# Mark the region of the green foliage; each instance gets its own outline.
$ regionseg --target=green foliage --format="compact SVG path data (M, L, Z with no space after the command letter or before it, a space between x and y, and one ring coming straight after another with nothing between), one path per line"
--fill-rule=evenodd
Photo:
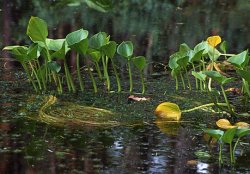
M29 21L29 23L27 29L27 34L31 39L34 42L38 41L45 42L46 39L48 35L48 30L47 23L43 20L37 17L34 17L32 16Z
M88 38L89 31L81 29L72 32L67 35L66 38L60 39L52 39L48 38L48 31L47 24L44 20L37 17L31 17L27 29L27 34L33 42L29 47L23 46L6 46L3 50L9 51L15 58L18 61L22 64L36 92L45 91L48 89L47 85L54 86L50 84L53 82L57 89L58 94L63 92L63 83L66 82L69 92L76 92L76 86L67 64L66 55L72 50L76 52L76 58L77 76L81 91L84 91L84 84L82 78L80 56L87 59L91 60L96 68L99 78L107 83L107 90L110 91L111 86L109 78L109 60L110 60L116 77L117 85L117 91L121 93L121 86L118 72L117 71L117 66L113 60L117 51L127 58L129 62L133 53L133 45L131 41L123 42L121 43L118 49L116 41L110 41L110 36L104 32L100 32ZM134 62L136 66L140 71L140 74L143 82L142 72L146 64L145 57L141 56L136 57ZM88 73L93 84L94 92L97 92L97 85L88 62L86 65ZM130 82L132 85L132 77L131 68L129 68ZM92 1L96 3L109 3L105 1ZM103 71L103 76L100 67L100 60L101 60ZM57 61L59 58L62 62L62 66ZM143 94L145 90L144 83L143 84ZM65 71L60 71L63 66ZM132 92L132 87L130 91Z
M130 41L123 41L118 47L117 49L117 53L125 58L130 59L133 54L133 43Z
M224 153L224 151L222 151L223 143L225 143L229 144L230 148L230 156L231 164L234 164L235 162L235 153L237 146L239 142L242 137L250 134L250 129L246 128L242 128L234 127L235 128L226 129L228 130L224 131L217 129L205 129L204 132L205 133L209 135L213 138L217 140L217 141L220 145L219 159L219 163L222 163L222 153ZM234 138L237 138L236 141L233 146L233 142Z

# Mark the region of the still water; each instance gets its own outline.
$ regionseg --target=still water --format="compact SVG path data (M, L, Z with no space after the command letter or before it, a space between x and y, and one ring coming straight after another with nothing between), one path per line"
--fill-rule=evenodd
M182 109L197 105L204 101L201 94L196 92L183 91L179 93L174 92L172 85L160 86L162 80L156 79L152 79L146 82L155 88L148 89L148 97L150 97L150 101L142 102L128 102L127 98L128 94L107 94L101 93L97 94L87 91L83 94L66 94L58 96L59 100L73 102L84 105L89 105L109 109L117 113L121 121L132 120L141 124L128 124L108 128L88 126L55 126L27 119L30 113L34 118L38 114L36 109L39 103L28 103L27 99L34 95L29 91L26 83L22 80L23 75L14 71L5 71L5 76L1 76L1 91L0 138L0 173L168 173L173 174L190 173L250 173L250 160L246 157L250 154L249 143L249 137L244 140L241 146L237 151L237 158L236 165L233 169L229 164L229 149L226 145L224 157L225 165L219 167L217 160L218 150L216 145L209 145L205 139L201 129L205 127L215 127L215 122L219 116L208 112L199 111L183 115L181 124L169 123L157 123L153 111L157 104L163 101L170 101L178 103ZM207 152L212 156L209 158L199 159L193 154L197 151ZM165 95L156 91L161 91L167 87L171 91L171 95Z

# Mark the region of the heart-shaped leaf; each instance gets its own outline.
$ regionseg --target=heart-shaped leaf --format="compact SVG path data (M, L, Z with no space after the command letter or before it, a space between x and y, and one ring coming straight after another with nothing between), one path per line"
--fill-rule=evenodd
M28 48L24 46L7 46L2 49L8 51L14 56L14 57L17 61L21 62L21 63L25 61L27 57Z
M81 29L70 33L66 36L66 41L68 45L68 47L74 50L83 55L87 53L86 52L88 47L88 41L87 39L88 35L88 31L86 30Z
M249 83L250 83L250 71L242 70L239 69L236 71L237 73L238 74L243 78Z
M179 121L181 117L181 111L178 105L174 103L168 102L162 102L164 103L159 104L155 110L155 113L157 117L164 119L176 121Z
M110 58L113 58L116 52L117 43L115 41L111 41L109 42L105 45L101 47L101 49L105 54L107 56Z
M109 40L109 37L107 37L107 33L103 32L100 32L92 36L89 40L89 47L96 49L98 49L98 50L103 46L107 44Z
M58 73L61 69L61 66L55 61L49 61L48 64L49 69L54 72Z
M224 132L224 131L217 129L205 129L204 132L217 140L218 140L223 136Z
M228 59L226 60L235 66L239 68L243 68L247 66L249 61L248 50L247 50L245 51L244 51L236 55L231 57Z
M220 74L219 72L215 71L206 71L202 73L204 73L204 74L216 81L221 85L222 85L226 84L235 80L235 78L228 78Z
M32 60L38 58L40 55L40 49L39 45L34 43L35 44L33 44L28 48L27 55L27 60Z
M250 129L244 128L242 129L238 129L236 133L236 135L240 138L246 135L250 134Z
M118 46L117 51L117 53L122 56L126 58L130 58L133 54L133 43L130 41L124 41Z
M94 62L99 62L99 61L101 57L101 55L100 51L94 50L90 51L92 52L88 52L88 56L89 54L91 58Z
M34 42L38 41L45 42L46 39L48 35L48 29L47 24L44 20L37 17L34 17L32 16L29 21L27 29L27 34L31 39Z
M206 77L206 75L201 72L198 72L192 71L192 75L196 78L202 81L205 81Z
M226 53L227 47L227 43L228 42L224 41L220 44L220 50L221 50L225 53Z
M207 42L205 41L203 41L201 42L194 47L194 52L196 52L196 53L202 50L203 50L202 54L204 55L208 53L209 46Z
M233 127L235 128L231 128L226 131L222 137L222 141L225 143L229 143L228 144L232 143L232 141L235 135L237 128L238 127Z
M145 68L146 64L146 58L143 56L136 56L138 57L134 57L132 60L135 66L141 71Z

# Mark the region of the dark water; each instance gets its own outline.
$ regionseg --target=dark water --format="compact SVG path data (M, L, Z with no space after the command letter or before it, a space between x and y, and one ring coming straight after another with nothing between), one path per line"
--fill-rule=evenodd
M178 103L181 108L189 108L192 106L196 106L206 101L204 95L196 92L182 91L178 93L174 92L173 87L169 82L166 86L162 85L162 79L152 79L146 83L154 87L148 90L147 95L152 99L147 102L134 102L128 103L127 98L128 94L108 94L100 93L95 95L87 90L84 94L80 93L76 95L70 94L66 94L57 97L61 100L91 105L108 109L118 113L121 121L132 120L141 120L141 124L130 126L127 125L110 128L78 127L66 127L68 126L57 127L30 120L26 118L28 113L36 108L36 104L27 104L27 99L33 94L23 79L23 75L14 71L10 72L6 71L5 76L1 76L0 125L0 173L168 173L173 174L190 173L250 173L250 162L248 157L250 153L249 144L249 137L243 140L244 144L237 150L237 158L235 167L231 168L229 164L229 149L226 145L223 152L225 164L220 168L217 162L218 150L215 145L209 147L200 128L209 127L215 127L215 122L220 115L215 115L209 112L199 111L183 115L181 124L173 124L168 123L156 124L153 111L157 104L163 101L170 101ZM193 152L202 151L210 153L212 158L204 159L198 159ZM165 95L162 93L163 89L168 89Z

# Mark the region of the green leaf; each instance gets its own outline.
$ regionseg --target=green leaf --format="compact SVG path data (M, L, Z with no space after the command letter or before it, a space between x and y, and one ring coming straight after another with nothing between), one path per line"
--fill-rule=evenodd
M219 72L215 71L207 71L203 72L204 74L216 81L221 85L223 85L227 83L231 82L235 80L235 78L228 78L220 74Z
M189 62L197 62L201 60L202 54L204 50L200 50L197 52L196 52L192 50L190 50L189 53Z
M187 56L183 57L182 57L177 60L177 64L184 68L188 65L189 57Z
M228 42L224 41L220 44L220 50L221 50L225 53L226 53L227 47L227 43Z
M146 64L146 58L143 56L136 56L138 57L134 57L132 60L135 66L141 71L145 68Z
M101 54L100 51L96 50L92 50L91 52L88 52L88 56L89 54L91 58L94 62L99 62L100 58L101 58Z
M224 131L217 129L206 129L202 131L204 131L204 132L217 140L218 140L223 136L224 132Z
M250 134L250 129L246 128L241 128L243 129L237 129L236 135L240 138L246 135Z
M186 43L182 43L179 48L179 52L185 52L186 53L191 50L187 44Z
M61 66L55 61L49 61L48 64L48 68L52 71L57 73L61 70Z
M237 73L238 74L243 78L249 83L250 83L250 71L242 70L239 69L236 71Z
M202 50L203 50L203 54L202 52L203 55L207 54L209 49L209 45L208 45L207 41L203 41L201 42L194 47L194 52L196 52L196 53Z
M27 60L32 60L38 58L40 55L40 46L39 48L38 44L33 44L28 48L27 55Z
M110 58L113 58L116 52L117 43L115 41L111 41L109 42L105 45L101 47L101 49L105 54L107 56Z
M117 53L122 56L126 58L130 58L133 54L133 43L130 41L124 41L118 46L117 51Z
M114 1L112 0L85 0L86 3L89 7L101 12L107 12L113 8Z
M46 42L49 50L56 51L60 50L62 47L65 41L65 39L46 39Z
M103 46L107 44L109 40L109 37L106 36L108 35L104 32L100 32L92 36L89 40L89 47L96 49L98 49L98 50Z
M27 29L27 34L31 39L34 42L38 41L45 42L46 39L48 35L48 29L47 24L44 20L37 17L34 17L32 16L29 21Z
M24 46L7 46L2 49L5 50L6 50L10 52L16 60L22 63L26 60L27 56L28 48Z
M211 60L216 61L219 57L221 54L218 50L210 45L208 45L208 55L210 59Z
M56 51L53 53L52 53L51 57L54 58L65 59L65 57L68 51L70 50L67 45L67 43L64 39L63 45L62 43L61 47L60 49L58 44L57 46L57 42L54 46L56 47L52 48Z
M224 143L228 143L228 144L232 143L232 141L235 135L237 128L237 127L229 129L224 133L224 135L222 136L222 140Z
M66 36L66 41L68 45L68 47L83 55L87 53L86 52L88 48L88 38L87 40L88 35L88 31L86 30L81 29L70 33Z
M198 72L192 71L192 75L196 78L202 81L205 81L206 77L206 75L201 72Z
M180 67L177 63L178 58L179 57L175 56L175 54L174 54L170 56L169 63L168 62L169 67L173 70L179 68Z
M228 59L226 60L235 66L239 68L243 68L247 66L249 61L248 50L242 52L241 53L231 57Z

